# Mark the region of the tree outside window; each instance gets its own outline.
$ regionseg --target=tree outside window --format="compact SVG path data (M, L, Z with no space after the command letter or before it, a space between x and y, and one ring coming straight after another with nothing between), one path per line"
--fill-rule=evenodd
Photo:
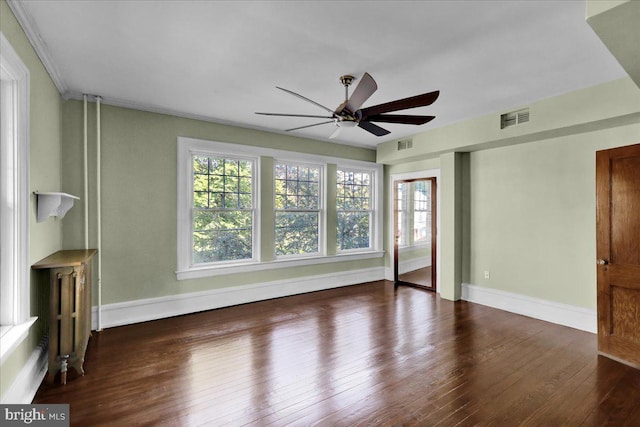
M193 264L251 259L253 255L253 234L254 198L253 161L240 159L194 155L193 160Z
M365 249L371 247L372 187L372 178L370 172L338 169L337 174L337 242L338 250Z
M310 254L319 252L320 199L321 183L321 170L320 166L314 166L276 162L274 169L275 199L275 250L276 256Z

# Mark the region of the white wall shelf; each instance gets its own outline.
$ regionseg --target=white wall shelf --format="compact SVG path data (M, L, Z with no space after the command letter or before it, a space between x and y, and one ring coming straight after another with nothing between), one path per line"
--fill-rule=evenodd
M63 218L67 212L73 205L75 200L79 200L79 197L65 193L57 192L34 192L37 196L37 222L42 222L51 216L56 216L60 218Z

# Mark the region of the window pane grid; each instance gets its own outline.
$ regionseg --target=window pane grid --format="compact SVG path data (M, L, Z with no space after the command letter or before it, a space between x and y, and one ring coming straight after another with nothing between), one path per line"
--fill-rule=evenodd
M193 244L192 259L195 264L251 259L253 255L253 219L254 213L253 190L253 161L213 156L195 155L193 159L193 211L192 230Z
M303 209L314 210L319 210L320 169L317 167L292 165L278 163L275 167L275 208L279 210Z
M194 208L219 208L232 209L253 208L252 187L252 161L203 156L194 156L194 179L193 194Z
M277 162L274 168L275 192L275 223L276 245L275 251L277 256L315 253L319 252L320 196L320 167L292 164Z

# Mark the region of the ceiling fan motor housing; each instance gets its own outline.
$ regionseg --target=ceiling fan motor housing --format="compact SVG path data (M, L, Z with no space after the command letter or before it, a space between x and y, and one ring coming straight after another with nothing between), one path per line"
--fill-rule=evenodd
M344 75L340 77L340 82L346 87L347 87L352 84L353 80L354 80L354 76L350 75Z

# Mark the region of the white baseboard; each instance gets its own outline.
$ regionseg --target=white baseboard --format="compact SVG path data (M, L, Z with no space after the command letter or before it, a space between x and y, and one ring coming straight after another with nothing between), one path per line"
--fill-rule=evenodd
M346 286L385 279L385 267L376 268L334 273L268 282L257 284L216 289L206 291L130 301L103 305L102 310L101 328L107 328L148 321L263 300ZM92 315L92 329L97 329L98 312L94 305Z
M34 350L25 364L13 382L0 401L3 404L30 404L33 400L38 389L48 369L48 341L46 335Z
M462 288L462 299L471 302L550 322L593 333L597 333L597 310L588 309L527 296L463 283Z

